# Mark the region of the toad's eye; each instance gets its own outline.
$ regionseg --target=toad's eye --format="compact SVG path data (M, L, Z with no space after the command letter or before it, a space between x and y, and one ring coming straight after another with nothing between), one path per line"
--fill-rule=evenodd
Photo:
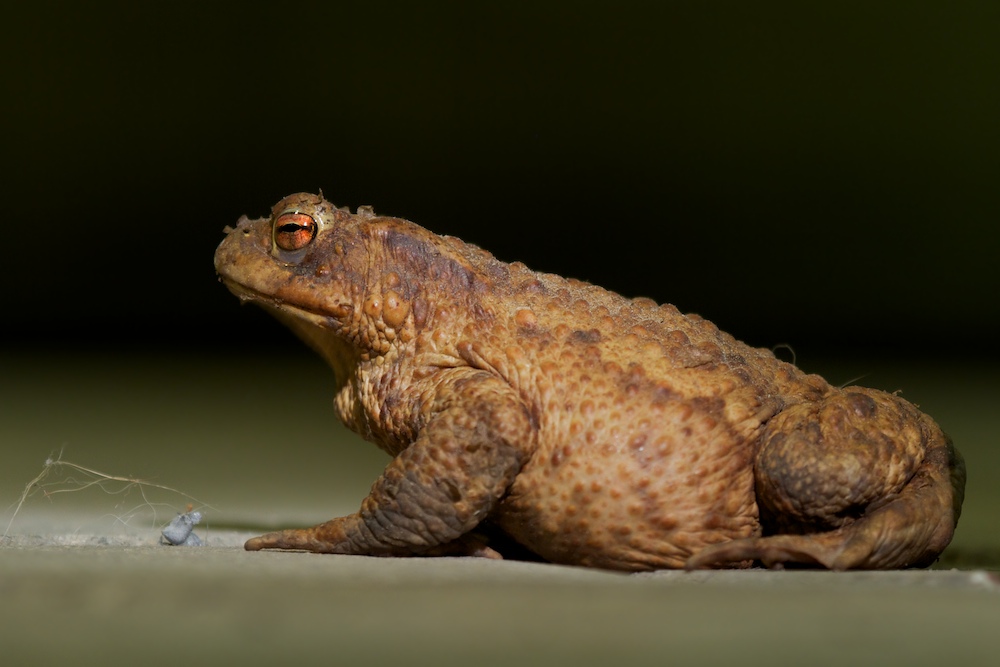
M286 251L295 251L303 248L310 244L317 234L317 224L311 216L303 213L286 213L278 217L273 226L273 239L277 247Z

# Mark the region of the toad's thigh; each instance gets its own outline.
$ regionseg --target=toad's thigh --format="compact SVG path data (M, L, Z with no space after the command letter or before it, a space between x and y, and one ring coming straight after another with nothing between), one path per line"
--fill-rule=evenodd
M836 527L853 520L870 508L898 493L917 470L924 457L926 446L919 413L912 405L894 396L874 390L854 387L828 395L819 401L791 406L770 420L766 426L755 462L756 491L766 532L799 532Z

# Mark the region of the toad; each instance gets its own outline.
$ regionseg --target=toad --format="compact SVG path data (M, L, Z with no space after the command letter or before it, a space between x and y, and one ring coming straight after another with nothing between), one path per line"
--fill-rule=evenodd
M965 470L962 458L934 421L897 395L855 386L838 388L775 357L771 351L746 346L704 319L643 298L630 299L584 282L530 270L521 263L504 263L475 246L360 206L355 214L313 194L295 194L277 203L268 219L240 219L215 252L215 267L223 282L241 301L259 304L287 325L329 364L335 377L335 411L347 426L392 456L357 512L313 527L279 531L248 540L246 550L281 549L384 556L459 554L498 557L504 541L545 561L626 571L687 568L805 565L836 569L921 567L932 563L952 539L964 495Z

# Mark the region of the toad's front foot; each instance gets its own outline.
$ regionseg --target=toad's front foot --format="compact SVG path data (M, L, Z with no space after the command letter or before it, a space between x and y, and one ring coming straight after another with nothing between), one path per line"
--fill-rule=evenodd
M245 550L250 551L257 551L268 548L272 548L274 545L274 541L273 536L278 533L270 533L265 535L255 537L246 541L244 545Z
M323 553L330 553L343 552L343 549L337 549L337 545L342 545L345 541L333 535L323 534L322 528L330 528L329 524L322 524L311 528L301 529L291 529L269 533L249 539L243 547L248 551L257 551L265 549L299 550Z
M265 549L295 550L322 553L363 553L352 549L338 548L338 543L332 543L317 536L317 530L326 525L324 524L313 528L277 531L249 539L243 547L248 551L257 551ZM470 533L450 542L425 549L385 549L368 551L367 555L395 556L412 555L435 556L463 556L502 560L503 556L487 544L487 539L477 533Z

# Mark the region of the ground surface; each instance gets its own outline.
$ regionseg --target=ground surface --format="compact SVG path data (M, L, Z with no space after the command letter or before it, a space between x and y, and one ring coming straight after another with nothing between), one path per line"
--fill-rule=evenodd
M880 573L768 572L659 573L633 576L538 564L467 559L380 559L241 551L242 539L261 529L312 523L353 510L386 460L378 451L340 431L331 413L329 375L310 359L154 359L51 357L0 360L0 509L6 536L0 546L0 640L6 665L97 661L107 664L312 663L335 664L814 664L995 664L1000 623L1000 490L992 482L1000 473L997 368L883 364L867 361L811 367L839 383L867 373L862 384L898 390L937 418L966 456L969 467L968 499L955 541L935 570ZM158 546L159 528L189 503L201 508L206 520L196 531L208 545L199 549ZM107 479L88 470L126 479L141 478L188 494ZM36 489L17 509L24 485L44 471Z

